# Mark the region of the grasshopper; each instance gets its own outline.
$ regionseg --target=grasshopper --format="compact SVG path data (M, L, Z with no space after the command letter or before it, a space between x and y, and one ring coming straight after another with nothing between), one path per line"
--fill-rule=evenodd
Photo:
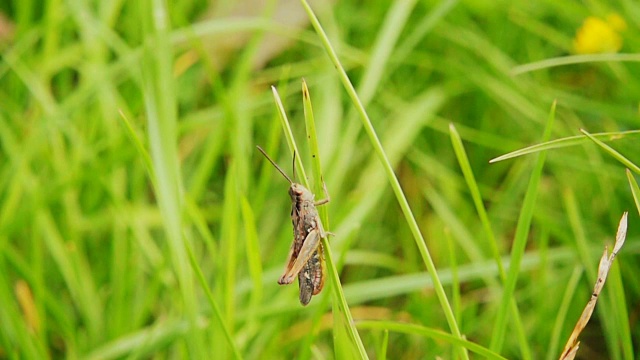
M313 295L320 293L324 285L326 269L321 239L333 234L325 231L318 215L317 206L328 203L330 199L325 183L322 184L326 198L315 202L315 195L302 185L294 182L286 174L266 153L261 147L256 147L283 176L290 184L288 192L292 202L291 216L294 233L294 239L286 263L284 272L278 281L280 285L292 284L294 277L298 275L300 295L299 299L302 305L308 305ZM295 153L294 155L294 179L295 177Z

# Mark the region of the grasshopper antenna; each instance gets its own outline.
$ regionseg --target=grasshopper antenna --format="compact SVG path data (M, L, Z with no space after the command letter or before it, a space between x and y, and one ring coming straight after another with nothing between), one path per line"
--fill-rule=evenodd
M293 184L293 182L279 166L274 162L260 146L256 146L258 149L269 161L285 178L290 184ZM295 153L294 155L294 161L295 159ZM294 174L295 172L295 166L294 168Z

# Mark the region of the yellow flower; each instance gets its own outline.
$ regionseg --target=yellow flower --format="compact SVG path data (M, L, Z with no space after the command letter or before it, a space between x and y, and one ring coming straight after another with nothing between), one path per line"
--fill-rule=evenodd
M604 20L591 16L585 19L581 27L577 32L573 44L575 53L580 54L607 53L614 53L619 51L622 46L622 38L618 32L626 30L626 22L618 14L611 14Z
M606 18L607 23L609 23L612 28L619 32L626 30L627 26L627 25L623 18L617 14L613 13L609 14Z

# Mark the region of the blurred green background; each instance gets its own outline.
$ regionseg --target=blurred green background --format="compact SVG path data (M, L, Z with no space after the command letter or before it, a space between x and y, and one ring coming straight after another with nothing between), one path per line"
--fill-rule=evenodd
M350 358L360 356L346 316L351 315L368 357L399 359L466 358L451 341L427 331L451 332L421 254L357 112L300 1L139 1L25 0L0 3L0 358L134 359L139 358ZM592 319L582 335L578 359L633 359L640 352L640 307L638 206L631 191L639 175L640 5L629 1L311 1L312 6L356 89L404 191L448 297L459 331L468 341L508 358L557 359L591 293L604 246L611 247L622 212L629 211L629 236L612 269ZM277 285L292 241L287 184L254 148L259 144L291 175L291 161L270 86L278 88L305 166L312 169L306 137L300 79L305 78L311 94L324 177L331 197L326 227L336 234L329 241L342 286L328 279L324 291L303 308L298 302L298 285ZM490 159L541 142L554 100L557 105L549 139L580 137L548 152L539 178L534 174L539 152L489 164ZM493 237L507 272L513 256L521 257L513 295L519 315L507 310L500 273L492 252ZM454 150L451 133L459 134L483 201L475 204ZM580 133L581 128L595 135L628 159L625 165ZM506 336L499 336L497 317L506 315ZM489 221L483 225L476 205L484 205ZM535 195L528 211L523 210L524 194ZM522 251L511 245L520 233ZM343 294L349 308L335 302Z

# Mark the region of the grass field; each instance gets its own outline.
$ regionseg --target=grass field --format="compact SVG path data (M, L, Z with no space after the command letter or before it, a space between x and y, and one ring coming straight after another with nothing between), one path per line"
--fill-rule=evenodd
M634 2L522 1L311 1L249 1L208 4L203 1L24 1L0 3L0 220L0 358L135 359L139 358L250 359L470 359L557 359L592 293L604 247L611 249L622 213L629 211L628 236L612 267L591 320L581 336L577 359L632 359L640 357L640 232L637 225L640 208L640 5ZM288 184L255 148L260 144L291 177L294 143L297 179L322 199L322 177L332 200L318 209L325 228L336 235L323 240L327 262L325 288L305 308L298 302L298 285L278 286L292 240ZM303 80L310 96L303 98Z

